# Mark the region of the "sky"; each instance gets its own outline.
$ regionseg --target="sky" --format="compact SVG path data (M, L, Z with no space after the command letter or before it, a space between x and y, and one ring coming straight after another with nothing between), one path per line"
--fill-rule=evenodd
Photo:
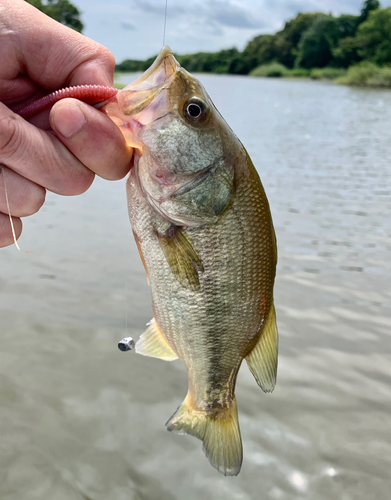
M363 0L168 0L168 5L165 42L178 54L194 53L200 51L215 51L236 46L241 51L249 40L260 33L274 33L283 27L285 22L300 12L313 12L320 11L337 15L344 13L358 14L363 4ZM158 53L163 43L165 0L76 0L72 2L79 8L85 28L84 34L108 47L116 57L117 62L121 62L125 59L145 59ZM391 0L381 1L382 7L391 6Z

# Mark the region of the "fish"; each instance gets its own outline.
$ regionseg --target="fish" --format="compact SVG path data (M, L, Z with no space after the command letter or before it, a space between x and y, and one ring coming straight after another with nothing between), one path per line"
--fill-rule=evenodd
M265 392L273 391L276 381L278 349L278 336L273 296L277 259L276 239L268 200L258 174L245 148L219 113L201 83L178 63L169 47L165 46L149 69L136 81L119 92L103 109L122 131L129 145L134 148L134 164L127 181L127 193L130 222L151 290L153 317L137 341L135 350L139 354L169 361L180 359L186 366L188 377L188 392L183 402L165 425L169 431L195 436L203 441L203 449L212 466L224 475L236 476L241 468L243 455L235 391L237 375L244 358L258 385Z

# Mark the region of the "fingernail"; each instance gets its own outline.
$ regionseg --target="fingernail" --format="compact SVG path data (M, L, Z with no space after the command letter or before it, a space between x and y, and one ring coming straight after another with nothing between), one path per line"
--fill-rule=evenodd
M83 111L80 106L76 103L63 103L58 103L54 109L53 108L54 114L53 118L56 130L65 138L69 139L82 129L87 122L86 117Z

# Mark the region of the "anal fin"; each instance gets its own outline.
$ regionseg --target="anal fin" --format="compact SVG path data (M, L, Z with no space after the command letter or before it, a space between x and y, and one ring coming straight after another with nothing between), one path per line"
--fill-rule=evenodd
M254 376L258 384L264 392L272 392L276 384L278 349L278 334L274 304L272 304L267 323L265 326L257 343L251 352L245 357L250 370Z
M154 318L153 317L148 327L140 337L136 344L135 349L136 352L145 356L153 357L169 361L178 359L178 357L169 345L163 336Z

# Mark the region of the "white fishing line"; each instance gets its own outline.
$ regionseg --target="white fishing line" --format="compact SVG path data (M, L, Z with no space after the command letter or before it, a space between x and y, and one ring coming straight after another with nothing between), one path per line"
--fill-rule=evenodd
M167 8L168 0L166 0L165 5L165 14L164 23L163 40L163 46L165 46L165 39L166 29L167 13Z
M8 195L8 191L7 191L5 175L4 165L0 163L0 172L2 173L3 179L5 196L7 209L11 227L14 243L16 247L20 252L25 253L31 253L31 251L25 251L21 250L17 242L14 226L10 210Z
M128 301L129 297L128 286L129 277L127 272L126 280L126 284L125 303L125 330L126 334L128 330ZM129 253L128 251L127 253Z
M129 293L130 292L129 287L130 272L129 265L128 265L126 271L126 280L125 301L125 336L127 336L128 332L129 303L130 302ZM126 262L128 263L132 260L130 260L131 252L131 246L129 238L126 245L125 253L126 251Z

